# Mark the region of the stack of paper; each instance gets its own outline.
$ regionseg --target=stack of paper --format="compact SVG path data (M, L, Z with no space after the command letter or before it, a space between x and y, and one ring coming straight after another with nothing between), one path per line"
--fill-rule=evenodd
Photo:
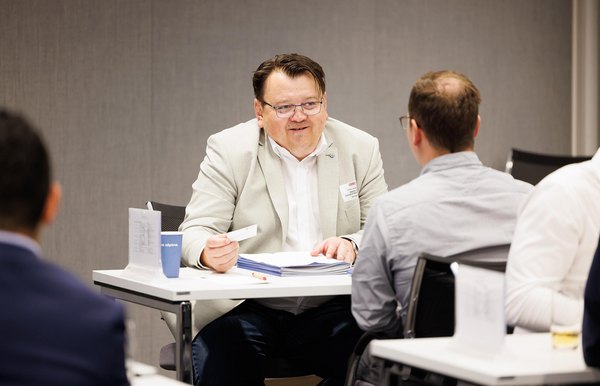
M249 270L256 271L279 276L295 276L318 275L347 274L352 264L342 261L328 258L323 255L311 256L309 251L304 252L287 252L252 254L241 254L238 259L238 267Z

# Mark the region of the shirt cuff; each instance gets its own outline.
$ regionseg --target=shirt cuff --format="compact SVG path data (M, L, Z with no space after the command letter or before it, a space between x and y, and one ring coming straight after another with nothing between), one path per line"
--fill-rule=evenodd
M354 249L355 255L355 262L358 255L358 253L359 249L357 243L352 239L351 238L342 236L341 238L350 241Z
M203 249L202 250L199 255L197 259L197 264L198 268L205 270L210 270L210 268L206 266L201 263L201 256Z

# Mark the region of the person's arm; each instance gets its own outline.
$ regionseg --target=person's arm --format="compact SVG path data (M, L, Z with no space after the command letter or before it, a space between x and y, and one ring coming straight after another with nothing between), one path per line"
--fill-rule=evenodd
M581 231L584 221L581 217L582 210L578 201L567 192L567 188L558 184L547 184L543 186L538 186L524 205L519 215L508 259L506 275L506 312L508 324L536 331L548 331L552 322L564 325L570 325L581 321L584 301L565 295L561 290L565 278L572 266L580 247Z
M120 386L126 386L130 384L127 377L126 366L126 345L130 348L134 345L126 339L124 306L119 302L109 301L105 298L99 299L95 296L87 299L85 315L80 315L83 330L73 333L74 338L85 334L86 352L77 352L81 357L81 362L74 369L82 365L92 366L95 372L89 374L90 377L95 376L99 378L93 380L101 384ZM69 342L64 343L69 346Z
M205 158L201 164L198 177L192 186L193 190L190 202L186 208L186 218L179 228L183 232L182 257L187 266L203 268L231 267L237 258L238 243L232 243L224 242L223 235L229 229L235 206L237 191L232 168L228 158L226 149L217 136L211 136L208 141ZM214 248L207 258L205 251L209 237L211 241L207 247ZM211 257L220 256L223 264L216 263Z
M394 275L388 262L390 253L387 240L389 236L382 211L378 206L374 206L367 222L362 245L357 261L352 274L352 312L360 328L366 331L375 332L382 332L391 337L396 336L401 332L402 326L399 303L395 292ZM406 291L409 290L411 275L410 270L406 270L400 275L407 276L401 281L405 282Z
M359 196L361 217L360 220L360 231L353 234L345 235L341 236L352 240L357 246L360 251L364 227L367 219L367 215L376 198L388 191L388 187L384 177L384 172L382 160L379 148L379 144L377 139L373 137L371 143L367 167L365 172L361 181L357 181L359 188Z
M313 255L321 253L329 257L354 263L361 244L363 232L368 212L376 198L382 194L386 193L388 188L385 180L382 160L379 148L378 140L374 137L370 137L371 139L368 153L364 160L365 171L358 175L362 178L356 181L358 186L358 196L360 208L360 226L359 231L351 234L337 236L329 238L318 244L312 251Z

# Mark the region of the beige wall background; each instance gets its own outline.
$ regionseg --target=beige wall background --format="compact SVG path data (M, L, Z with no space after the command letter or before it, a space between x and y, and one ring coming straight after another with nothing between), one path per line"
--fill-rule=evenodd
M478 86L483 95L481 131L475 147L483 163L502 170L510 147L553 153L569 153L571 146L571 0L448 0L379 0L279 1L241 0L0 0L0 104L26 113L42 130L51 149L56 177L65 185L61 218L45 233L44 246L48 258L63 266L91 285L91 270L121 268L127 264L127 207L142 207L147 199L183 204L188 202L208 135L253 117L251 74L261 61L279 52L301 52L321 63L327 75L329 114L371 133L380 139L387 181L391 188L417 177L419 170L408 148L397 118L406 112L409 90L414 81L426 71L445 68L465 72ZM157 312L130 305L134 357L157 365L159 348L171 339Z

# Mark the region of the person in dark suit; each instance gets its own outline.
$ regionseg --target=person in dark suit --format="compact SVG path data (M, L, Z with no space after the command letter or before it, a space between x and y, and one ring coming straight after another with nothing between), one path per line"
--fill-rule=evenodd
M582 340L584 359L587 365L600 368L600 241L591 265L586 284L584 295L584 313L582 331Z
M124 313L122 306L96 293L66 271L43 259L38 241L43 226L52 222L58 211L61 194L60 184L52 183L49 156L41 137L25 118L12 112L0 110L0 383L10 385L38 385L83 386L130 385L126 375L124 347L125 336Z

